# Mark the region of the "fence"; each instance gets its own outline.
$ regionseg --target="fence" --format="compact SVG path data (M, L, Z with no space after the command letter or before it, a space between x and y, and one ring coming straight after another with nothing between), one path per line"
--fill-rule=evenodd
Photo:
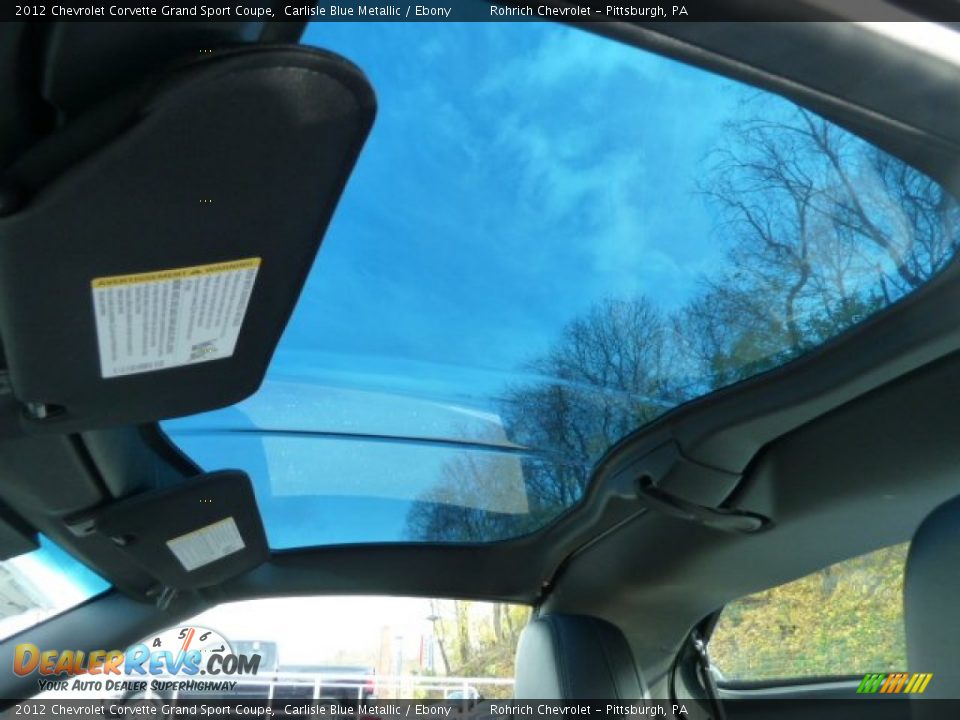
M328 674L304 672L286 672L278 671L256 676L229 676L222 679L237 683L232 690L174 692L165 699L174 700L181 698L201 698L205 695L227 696L253 700L276 700L305 701L395 699L443 700L447 699L466 700L511 697L514 679L483 677L447 677L408 675L391 676L343 673ZM162 697L148 690L146 698ZM162 679L183 681L183 676Z

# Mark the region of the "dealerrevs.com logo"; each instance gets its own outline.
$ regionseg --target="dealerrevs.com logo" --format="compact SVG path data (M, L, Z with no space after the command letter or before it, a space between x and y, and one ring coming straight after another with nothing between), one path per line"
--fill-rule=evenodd
M255 675L259 670L261 654L236 654L226 639L215 631L194 625L170 630L130 647L126 650L75 650L41 649L31 642L16 645L12 671L19 676L38 675L39 691L75 691L142 692L148 689L157 693L177 691L232 691L238 682L225 679L234 676Z

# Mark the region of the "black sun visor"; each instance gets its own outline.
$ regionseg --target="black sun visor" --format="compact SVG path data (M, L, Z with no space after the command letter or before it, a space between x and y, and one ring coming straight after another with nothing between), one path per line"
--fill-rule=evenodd
M161 582L164 587L174 589L192 589L214 585L256 567L268 558L269 552L249 477L241 471L227 470L198 476L181 485L139 494L113 503L103 509L67 521L77 535L96 533L111 539L124 553Z
M300 292L334 208L374 119L374 93L361 72L337 55L302 47L235 48L201 56L149 87L116 96L73 121L25 154L6 173L7 181L16 183L26 199L18 211L0 219L0 328L14 395L24 405L24 423L29 429L63 431L151 421L232 404L256 390Z

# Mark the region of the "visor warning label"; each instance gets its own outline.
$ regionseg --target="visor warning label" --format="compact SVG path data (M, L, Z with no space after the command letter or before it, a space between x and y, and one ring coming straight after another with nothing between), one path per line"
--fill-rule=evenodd
M232 516L167 541L168 547L188 572L204 566L246 548L244 543Z
M262 258L248 258L236 261L144 273L96 278L91 283L102 377L107 378L148 372L230 357L234 351Z

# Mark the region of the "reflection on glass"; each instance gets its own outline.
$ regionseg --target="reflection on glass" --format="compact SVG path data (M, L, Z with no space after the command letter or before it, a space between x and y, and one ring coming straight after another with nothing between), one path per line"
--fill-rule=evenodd
M791 360L925 284L951 260L960 242L960 204L929 177L782 98L572 28L541 23L336 25L311 26L306 40L349 57L368 74L379 95L380 114L260 393L232 410L166 424L175 439L207 469L239 464L252 473L274 547L371 540L489 541L540 528L579 501L595 461L623 436L682 403ZM224 432L244 438L227 447L213 436Z

